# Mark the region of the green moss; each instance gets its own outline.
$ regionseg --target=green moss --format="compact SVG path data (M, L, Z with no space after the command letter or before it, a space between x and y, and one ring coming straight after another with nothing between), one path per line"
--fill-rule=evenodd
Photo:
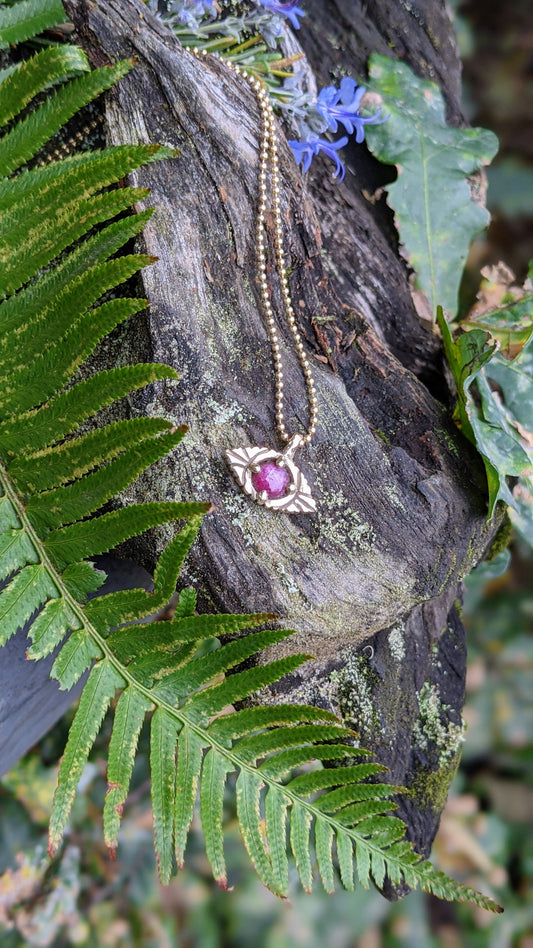
M428 762L424 768L415 768L409 794L419 808L429 808L437 814L441 812L445 804L451 782L459 766L461 745L464 739L465 723L456 724L449 721L446 715L450 707L442 702L436 685L426 680L419 694L419 715L413 730L413 747L421 751ZM429 769L433 762L434 770Z
M395 662L399 664L405 657L405 627L403 623L399 622L394 625L389 632L387 640L391 656Z
M415 775L409 790L409 795L420 809L430 808L436 814L440 814L445 806L450 786L458 767L460 759L460 754L456 753L443 768L436 771L430 772L423 770L416 770Z
M315 475L315 484L320 493L321 501L317 514L318 525L321 538L326 538L349 555L354 551L367 552L373 548L375 541L375 535L371 525L363 521L358 512L351 507L349 502L341 489L334 490L328 489L328 485L317 475Z
M377 437L387 446L390 444L390 438L380 429L373 429L373 434Z
M367 735L380 726L380 722L374 703L373 689L379 681L377 674L372 668L370 664L369 656L365 654L352 654L347 658L343 667L330 675L331 695L332 702L339 707L341 717L349 726L353 726L360 735Z
M447 720L445 716L450 707L441 702L437 686L426 680L419 694L419 716L415 724L413 731L414 746L420 748L423 752L436 755L436 763L439 770L445 768L449 762L457 756L465 735L465 723L455 724Z
M505 550L508 547L513 535L513 526L508 515L506 514L505 518L498 530L492 542L485 559L491 561L501 552Z

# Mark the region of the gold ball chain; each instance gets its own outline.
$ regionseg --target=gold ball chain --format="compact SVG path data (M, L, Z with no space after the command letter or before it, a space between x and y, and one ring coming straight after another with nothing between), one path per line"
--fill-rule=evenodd
M261 300L271 345L274 365L275 387L276 426L282 440L288 442L293 437L286 429L284 418L284 387L281 351L271 300L269 282L267 276L267 248L266 219L268 188L268 178L270 177L271 206L274 228L275 262L287 322L295 344L296 352L305 379L309 411L309 424L306 434L301 436L301 443L309 443L316 431L317 409L316 390L311 368L297 324L290 294L283 244L283 233L280 204L280 178L275 115L269 99L267 88L261 80L249 74L238 65L225 61L229 69L246 80L255 94L261 114L261 134L258 175L259 195L256 230L256 257ZM185 47L197 56L207 56L207 51Z

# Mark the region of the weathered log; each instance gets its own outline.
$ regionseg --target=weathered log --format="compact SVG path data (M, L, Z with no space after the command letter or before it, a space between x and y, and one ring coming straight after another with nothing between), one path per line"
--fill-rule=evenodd
M169 415L190 428L185 444L141 478L122 500L178 498L210 499L216 510L204 520L201 539L191 556L183 581L199 587L202 608L275 611L296 633L277 653L302 650L318 657L264 699L314 700L335 707L391 768L391 780L415 786L415 794L401 812L420 851L429 849L444 800L442 790L456 763L464 685L464 640L454 603L460 581L484 554L496 527L487 523L484 473L478 456L453 426L448 409L435 396L447 399L438 340L417 319L390 214L383 201L371 202L362 195L387 178L363 147L350 150L345 182L334 184L320 161L304 182L280 131L281 199L293 297L316 378L320 411L317 435L299 461L319 501L316 515L280 516L255 505L239 492L223 458L226 448L256 444L274 446L274 386L268 338L260 308L254 256L259 112L250 87L214 58L198 62L138 0L64 0L94 66L134 55L138 65L107 98L107 121L110 142L161 141L178 147L180 156L132 175L133 184L150 187L154 215L143 233L144 247L159 260L143 274L144 292L151 302L149 316L134 319L98 354L98 367L134 360L158 359L176 367L181 379L131 400L130 410ZM375 50L403 56L418 71L441 81L452 120L459 121L459 68L452 32L442 0L419 5L380 0L369 8L356 0L325 4L310 0L300 39L322 81L327 80L328 60L362 77L367 56ZM306 428L306 391L288 331L280 320L289 427ZM138 561L152 567L166 536L163 530L133 545ZM426 728L423 695L434 695L432 709L442 727ZM272 299L279 312L280 293L271 267ZM360 706L364 681L369 704Z

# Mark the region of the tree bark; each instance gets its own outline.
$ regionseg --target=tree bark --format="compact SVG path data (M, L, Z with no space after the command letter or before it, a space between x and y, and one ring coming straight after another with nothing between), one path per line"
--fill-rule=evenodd
M439 341L417 318L390 211L383 198L367 198L391 176L359 145L349 150L345 182L335 183L320 160L303 180L279 126L281 199L292 296L315 375L319 401L319 426L314 439L299 461L319 503L316 515L289 516L264 510L239 492L223 456L227 448L256 444L276 448L273 375L269 343L260 309L254 250L259 122L258 105L248 85L214 57L200 63L139 0L64 0L94 66L135 55L137 66L107 98L107 119L110 142L159 141L180 148L179 158L151 165L132 176L133 184L150 187L154 214L143 234L144 247L159 260L143 273L144 292L151 304L149 314L131 321L98 356L98 366L154 359L174 365L181 378L129 401L131 412L163 413L190 425L186 443L137 482L122 500L205 498L215 504L185 570L184 583L197 585L203 608L276 612L296 633L276 653L303 651L317 656L264 700L313 700L336 708L391 769L391 780L414 786L413 796L400 810L420 851L428 851L458 753L464 685L464 636L455 604L461 580L485 553L497 526L486 522L485 478L480 459L451 422ZM299 38L320 84L327 84L331 67L363 79L368 54L381 51L408 61L416 71L441 83L451 120L460 123L459 62L445 2L415 3L381 0L373 4L308 0ZM279 321L290 428L306 429L307 418L305 387L287 328ZM134 544L137 559L151 568L168 535L164 530ZM279 313L280 292L271 266L272 302Z

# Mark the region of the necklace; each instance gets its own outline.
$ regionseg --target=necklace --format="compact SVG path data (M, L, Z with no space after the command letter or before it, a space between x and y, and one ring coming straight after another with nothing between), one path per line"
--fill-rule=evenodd
M280 205L279 166L275 118L265 85L258 79L246 73L239 65L227 62L227 66L235 73L245 79L255 94L261 115L261 133L258 172L258 201L256 231L256 259L262 308L270 341L274 366L276 426L280 439L288 444L282 452L260 446L240 447L226 451L228 463L239 485L249 497L268 508L289 513L315 512L316 504L307 481L293 459L297 449L310 442L316 429L317 411L317 400L312 372L297 325L289 289L283 245L283 234ZM286 319L305 381L309 414L309 424L305 434L288 434L284 418L284 388L281 352L271 300L267 271L267 243L266 224L268 184L270 177L270 204L274 230L275 266ZM191 50L199 58L208 54L205 50Z

